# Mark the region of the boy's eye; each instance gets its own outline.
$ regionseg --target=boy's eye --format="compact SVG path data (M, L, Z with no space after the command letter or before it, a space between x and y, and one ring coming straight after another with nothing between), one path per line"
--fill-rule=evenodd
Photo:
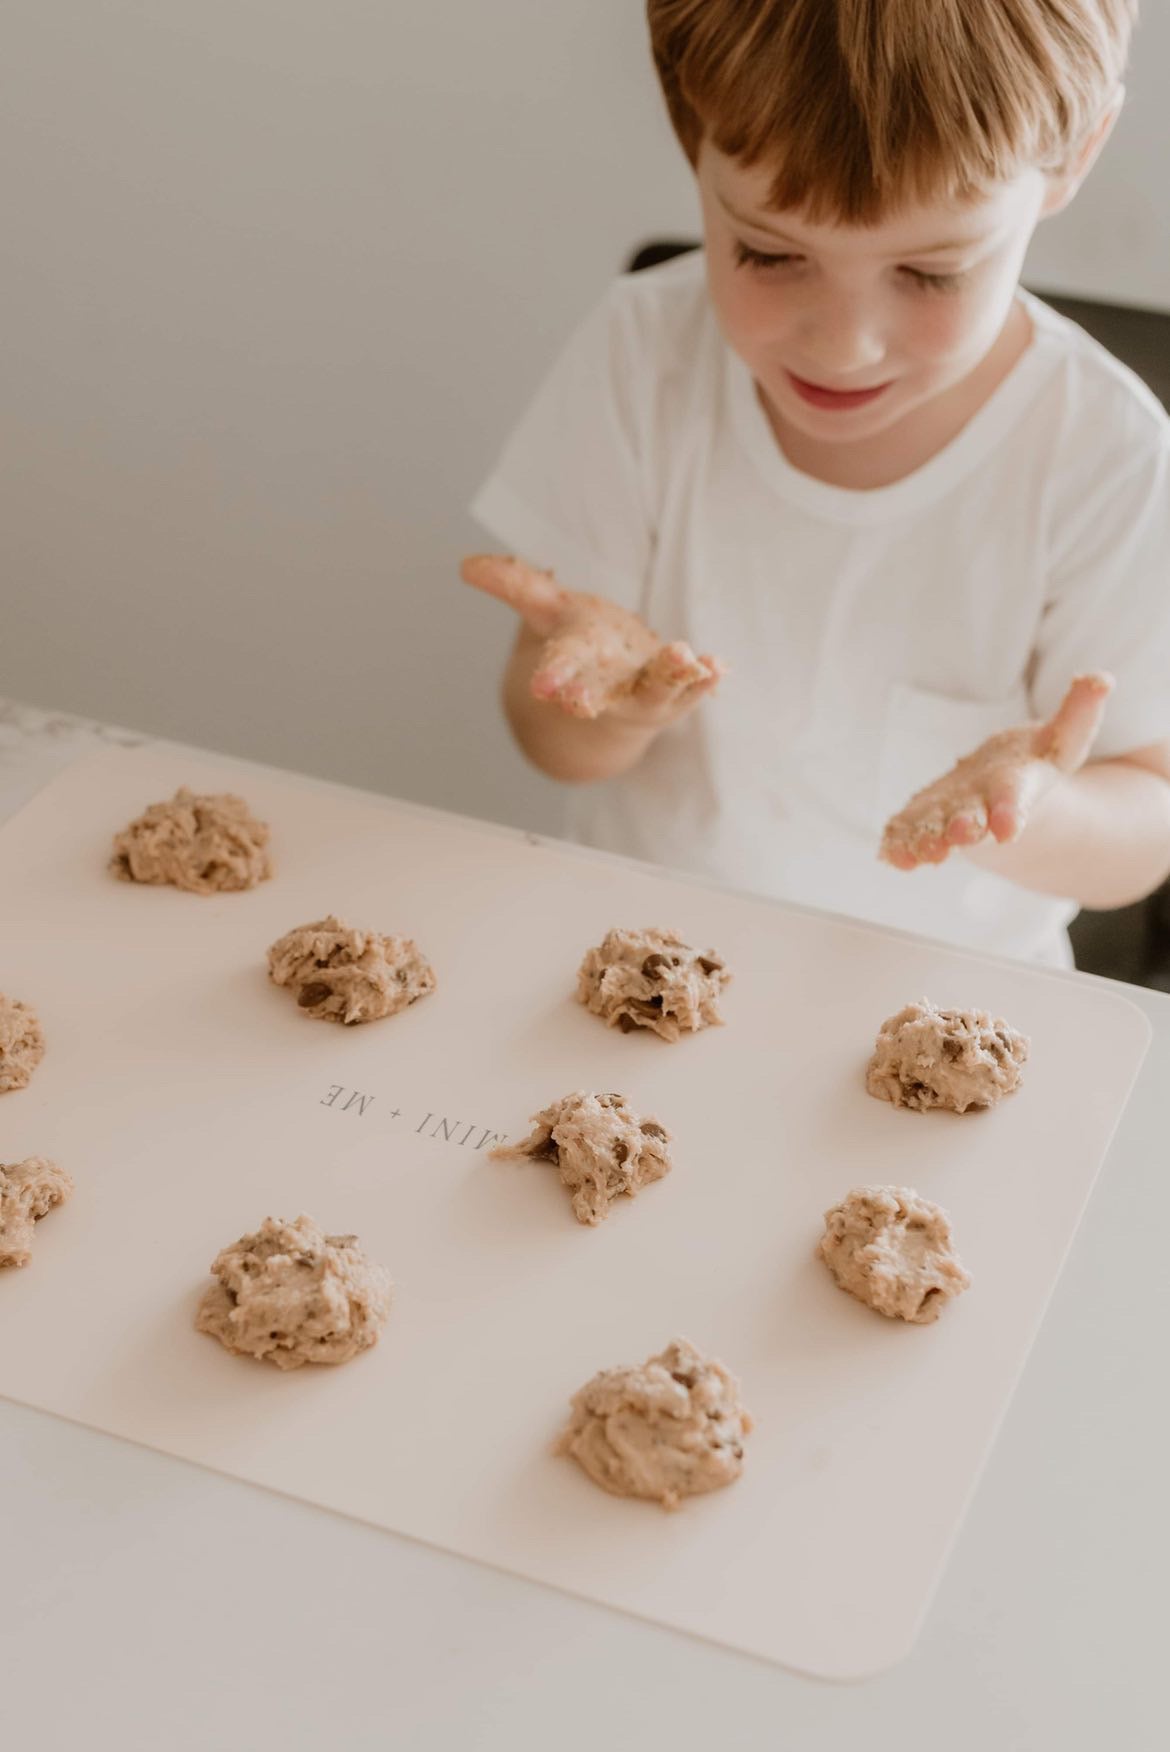
M942 292L959 290L967 276L962 272L934 273L903 265L900 271L916 285L925 289Z
M783 267L798 262L801 257L787 253L773 254L757 250L738 239L735 242L735 260L737 266L751 266L759 268Z

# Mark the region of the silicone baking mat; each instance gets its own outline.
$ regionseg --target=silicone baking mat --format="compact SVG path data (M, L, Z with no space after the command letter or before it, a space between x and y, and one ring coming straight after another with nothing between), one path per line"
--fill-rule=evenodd
M50 1045L28 1089L0 1097L0 1160L49 1154L74 1174L75 1198L38 1225L30 1267L0 1273L0 1394L644 1617L822 1676L857 1677L882 1669L908 1650L1024 1361L1148 1042L1145 1017L1112 990L741 895L523 834L158 744L103 753L66 771L0 831L0 989L37 1007ZM644 1359L678 1333L728 1364L756 1421L741 1480L674 1513L608 1496L550 1448L573 1391L600 1367ZM264 1217L305 1210L332 1232L354 1232L395 1277L395 1304L380 1344L348 1365L287 1373L230 1355L191 1323L212 1256ZM813 1256L824 1209L856 1183L908 1184L947 1208L974 1287L925 1329L881 1319L839 1291ZM1001 1014L1033 1040L1023 1088L995 1111L965 1115L900 1112L864 1093L863 1066L882 1018L920 996ZM523 1135L536 1109L573 1088L619 1089L674 1131L675 1170L592 1229L577 1224L551 1167L490 1159L494 1142ZM179 785L240 791L271 825L276 877L248 894L205 897L117 882L104 868L112 831ZM607 1029L572 999L579 958L611 925L668 924L727 958L726 1025L676 1043ZM413 935L437 968L438 991L396 1018L350 1030L309 1020L265 978L265 947L286 929L333 911L362 926Z

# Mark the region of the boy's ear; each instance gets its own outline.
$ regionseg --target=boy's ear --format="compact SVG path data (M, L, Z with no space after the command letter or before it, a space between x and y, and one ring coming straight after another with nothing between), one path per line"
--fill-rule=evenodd
M1125 93L1124 87L1118 87L1113 99L1088 137L1065 169L1049 175L1047 189L1041 212L1043 218L1062 211L1072 200L1095 163L1113 130L1124 103Z

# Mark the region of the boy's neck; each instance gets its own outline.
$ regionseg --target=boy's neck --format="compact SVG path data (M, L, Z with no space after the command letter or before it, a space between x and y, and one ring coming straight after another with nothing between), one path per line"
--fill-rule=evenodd
M953 441L1015 367L1032 342L1032 320L1022 302L1017 298L997 339L978 365L964 378L887 429L851 443L826 443L809 437L784 422L757 383L756 392L778 444L790 464L800 472L832 486L866 492L890 486L916 472Z

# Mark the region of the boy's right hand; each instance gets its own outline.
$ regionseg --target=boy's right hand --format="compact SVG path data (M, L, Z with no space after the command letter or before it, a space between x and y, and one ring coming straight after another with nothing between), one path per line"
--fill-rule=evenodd
M695 655L685 642L663 643L637 616L602 597L573 592L558 584L552 573L539 570L510 555L472 555L460 567L462 580L510 605L544 644L531 679L533 697L556 704L573 717L593 719L604 713L623 722L651 729L663 728L687 714L717 686L727 669L716 657Z

